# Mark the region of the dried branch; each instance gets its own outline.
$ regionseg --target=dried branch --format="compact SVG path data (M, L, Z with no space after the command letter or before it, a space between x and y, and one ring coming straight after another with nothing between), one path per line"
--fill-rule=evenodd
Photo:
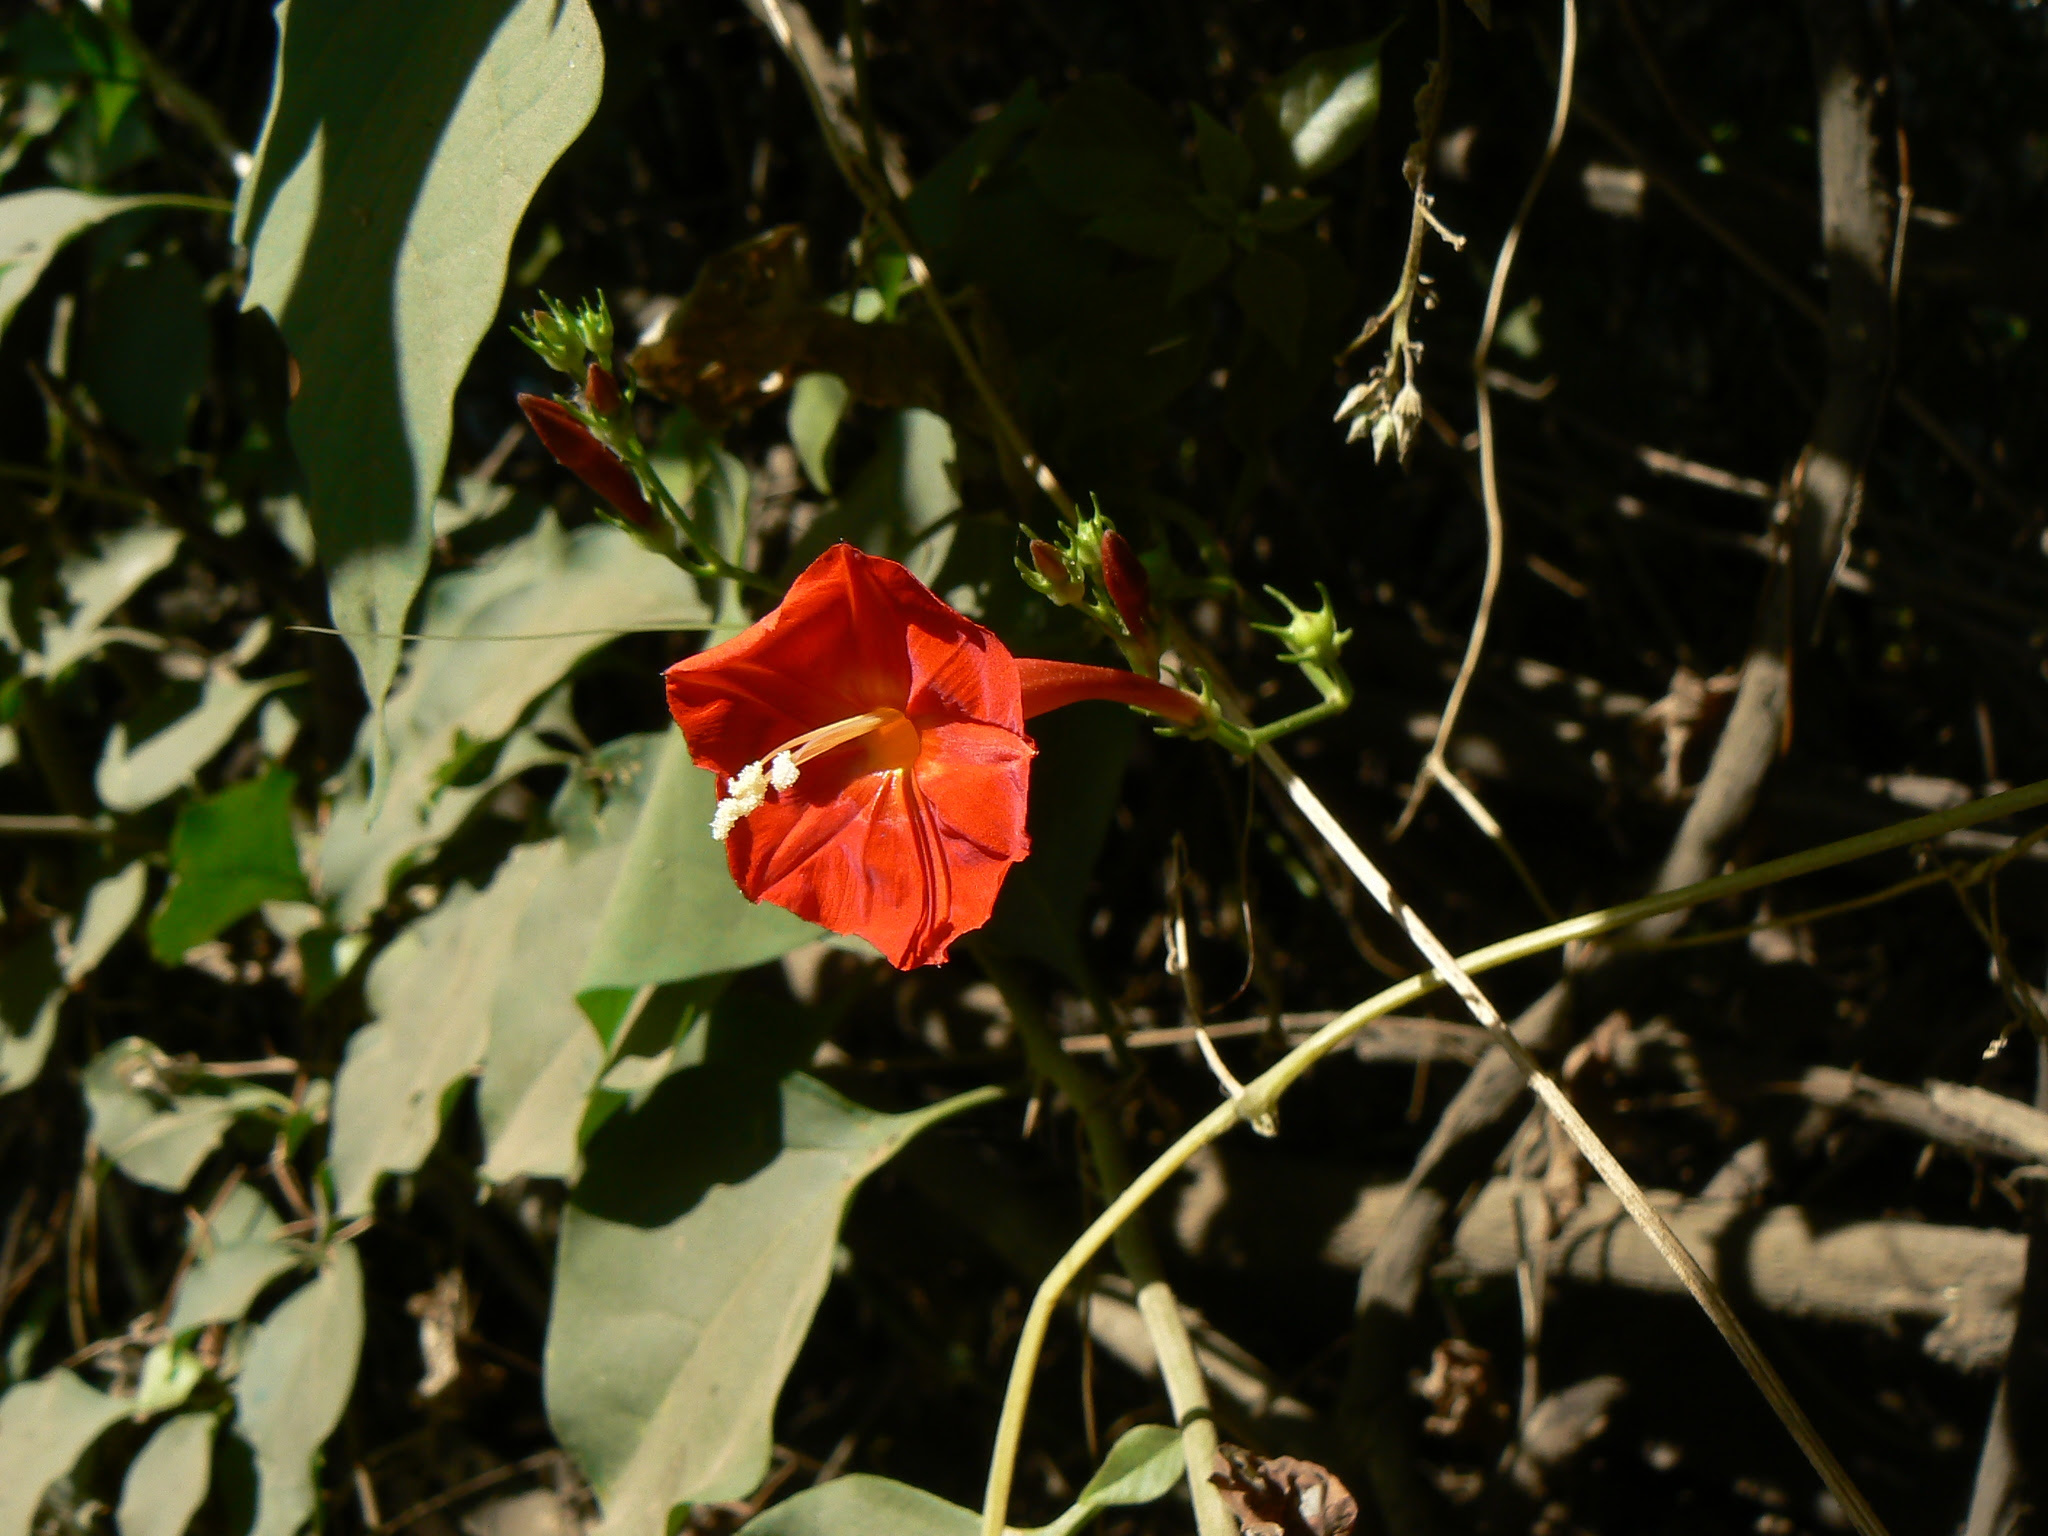
M1408 828L1433 784L1439 781L1454 789L1454 797L1508 859L1547 917L1555 915L1534 879L1493 818L1468 791L1460 794L1445 754L1484 649L1504 562L1504 522L1499 491L1497 454L1491 406L1490 355L1512 266L1526 224L1554 161L1568 123L1577 62L1578 24L1575 0L1564 0L1559 63L1553 118L1545 144L1496 259L1473 357L1482 496L1486 533L1485 562L1477 608L1467 645L1431 744L1391 835L1395 840Z
M1702 783L1652 885L1663 892L1696 883L1718 865L1746 822L1791 721L1791 649L1804 631L1797 603L1816 598L1836 558L1883 402L1890 355L1891 204L1875 169L1879 150L1863 12L1850 0L1810 0L1824 187L1823 237L1829 256L1831 292L1829 385L1784 509L1796 521L1796 561L1770 567L1735 701ZM1361 1274L1344 1412L1370 1457L1383 1513L1396 1531L1428 1529L1433 1496L1414 1471L1412 1410L1402 1383L1411 1327L1427 1271L1457 1198L1488 1165L1523 1092L1524 1069L1505 1050L1489 1053L1454 1097L1416 1160L1387 1241L1376 1247ZM1588 949L1513 1028L1518 1046L1539 1060L1559 1051L1577 1034L1577 1015L1602 1016L1614 998L1580 999L1596 970L1616 971L1611 952ZM1675 911L1642 926L1632 937L1658 940L1675 931L1685 916ZM1601 979L1599 991L1620 990L1642 971L1639 961Z

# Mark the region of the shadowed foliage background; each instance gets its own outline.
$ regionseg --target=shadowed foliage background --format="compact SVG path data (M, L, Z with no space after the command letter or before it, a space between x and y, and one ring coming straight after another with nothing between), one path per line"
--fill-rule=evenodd
M1441 759L1501 842L1437 785L1401 830L1480 606L1487 549L1472 359L1497 258L1540 159L1558 88L1561 14L1546 4L1025 3L449 0L429 6L36 0L0 22L0 1532L576 1531L937 1529L978 1505L1015 1335L1035 1284L1104 1201L1106 1169L1142 1165L1218 1100L1187 1025L1206 1020L1237 1077L1419 962L1292 808L1227 755L1090 704L1037 722L1031 856L972 952L913 973L734 893L658 684L662 667L765 610L637 548L528 435L513 396L557 384L511 328L543 299L604 296L646 388L634 408L661 481L775 586L839 538L896 559L1023 654L1116 663L1087 623L1018 580L1022 533L1058 524L937 321L940 302L1033 449L1132 540L1175 644L1212 655L1266 720L1312 701L1258 624L1325 587L1348 642L1352 707L1281 749L1454 950L2048 776L2048 537L2041 440L2048 206L2043 10L2025 2L1586 5L1563 145L1525 221L1488 359L1503 554L1487 640ZM1131 1534L1191 1528L1167 1399L1133 1294L1154 1266L1186 1309L1226 1440L1327 1465L1359 1499L1359 1531L1829 1530L1843 1519L1717 1340L1444 993L1325 1064L1288 1097L1274 1141L1239 1130L1191 1163L1053 1329L1010 1514ZM2048 1389L2043 868L2022 816L1713 906L1614 949L1518 962L1486 985L1625 1164L1672 1207L1844 1464L1897 1533L2033 1529ZM1403 464L1331 419L1387 359L1388 333L1345 347L1398 291L1417 216L1405 161L1432 200L1407 327L1421 408ZM834 131L931 266L937 300L834 159ZM827 127L767 18L780 14L821 87ZM1533 1232L1550 1281L1517 1291Z

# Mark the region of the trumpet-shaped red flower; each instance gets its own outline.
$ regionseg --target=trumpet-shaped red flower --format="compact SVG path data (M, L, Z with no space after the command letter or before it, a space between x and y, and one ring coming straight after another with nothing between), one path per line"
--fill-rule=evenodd
M669 704L695 763L717 774L722 796L712 825L740 890L826 927L867 938L901 969L943 961L954 939L987 923L1007 870L1030 851L1025 822L1029 767L1036 749L1023 727L1028 717L1083 698L1116 699L1188 724L1200 718L1201 706L1189 695L1125 671L1014 658L992 633L948 606L899 564L839 544L797 578L779 607L734 639L676 663L665 675Z

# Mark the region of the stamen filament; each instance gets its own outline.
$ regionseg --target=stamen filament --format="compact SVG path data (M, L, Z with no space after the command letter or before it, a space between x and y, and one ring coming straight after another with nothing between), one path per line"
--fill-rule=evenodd
M874 731L900 716L900 711L884 709L849 717L798 735L768 755L772 758L787 756L798 766Z

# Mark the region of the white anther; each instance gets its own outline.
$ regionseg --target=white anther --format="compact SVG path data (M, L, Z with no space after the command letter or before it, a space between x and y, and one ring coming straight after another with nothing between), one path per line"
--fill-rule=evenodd
M768 771L768 781L777 792L786 792L793 788L799 780L800 770L791 752L784 751L777 754L770 763Z
M710 824L711 833L715 841L721 843L726 842L733 827L744 818L745 812L736 801L722 799L715 808L714 816Z
M761 806L766 800L771 780L760 762L749 764L728 781L726 796L716 806L711 826L714 841L725 842L736 824Z

